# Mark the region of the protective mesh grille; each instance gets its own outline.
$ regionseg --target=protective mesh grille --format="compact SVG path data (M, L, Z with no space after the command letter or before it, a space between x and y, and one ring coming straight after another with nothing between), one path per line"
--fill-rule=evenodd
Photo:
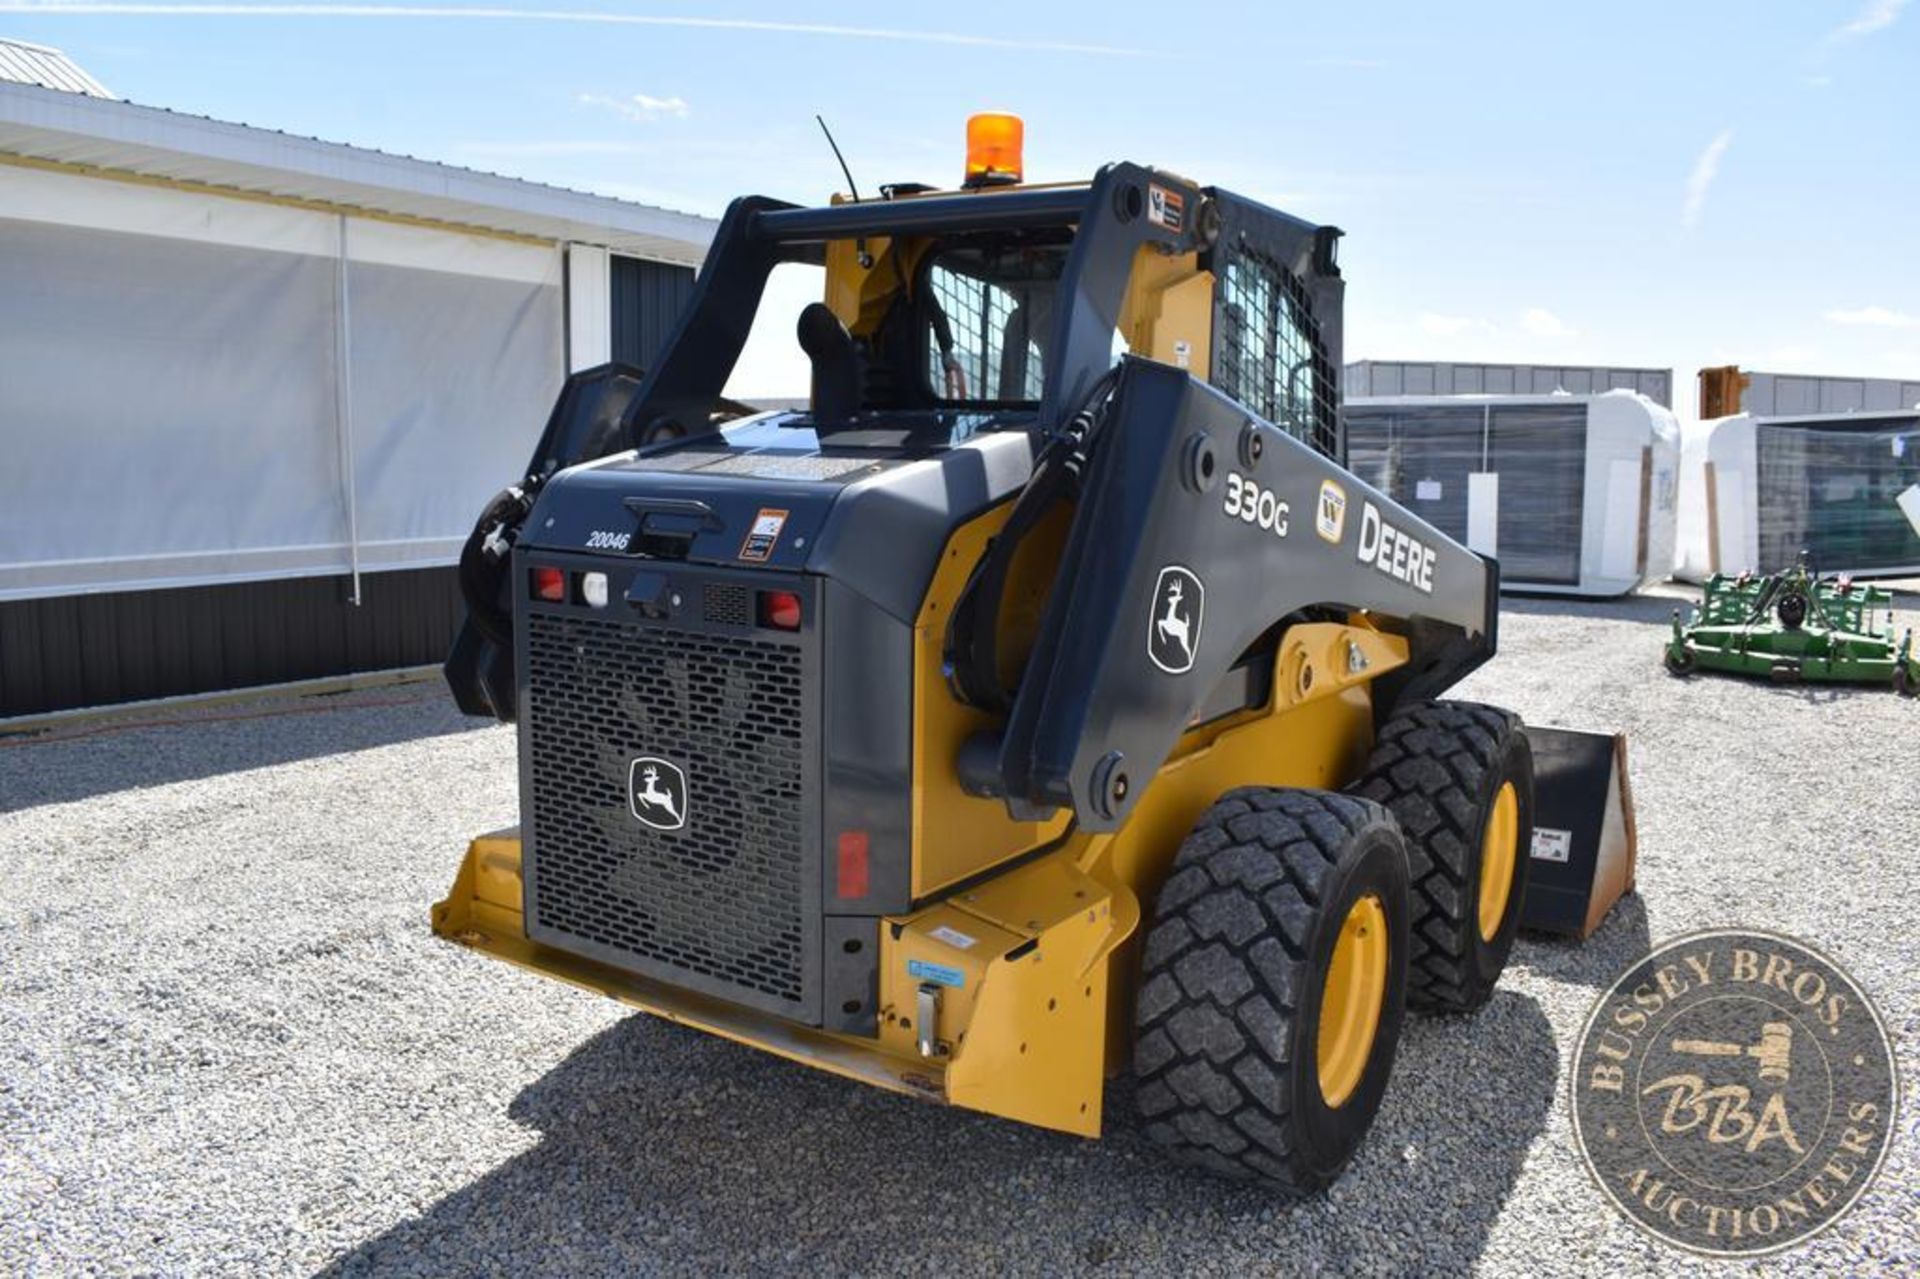
M1259 416L1330 457L1338 457L1339 445L1333 373L1311 304L1297 275L1253 251L1243 250L1228 260L1216 301L1215 344L1209 381Z
M566 934L651 965L701 977L743 1002L782 1012L804 1005L810 994L804 828L810 806L804 793L806 711L801 650L792 645L533 613L529 616L526 678L531 780L532 923L545 934ZM629 769L640 755L671 759L686 773L686 825L669 833L646 828L630 812Z
M1036 313L1044 314L1045 289L1035 291L1039 296L1018 294L1008 287L936 264L925 277L943 327L929 347L928 383L945 399L985 401L1039 400L1043 392L1043 358L1032 335Z

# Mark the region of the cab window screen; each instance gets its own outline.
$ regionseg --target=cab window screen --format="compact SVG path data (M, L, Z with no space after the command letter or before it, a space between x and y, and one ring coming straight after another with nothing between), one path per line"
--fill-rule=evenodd
M1065 245L965 246L947 246L936 251L924 272L923 311L926 382L936 398L947 402L1022 403L1041 399L1046 346L1051 334L1056 293L1067 250Z
M1229 260L1216 295L1215 342L1211 381L1219 388L1274 425L1331 457L1339 450L1331 367L1305 292L1298 277L1284 267L1245 250Z

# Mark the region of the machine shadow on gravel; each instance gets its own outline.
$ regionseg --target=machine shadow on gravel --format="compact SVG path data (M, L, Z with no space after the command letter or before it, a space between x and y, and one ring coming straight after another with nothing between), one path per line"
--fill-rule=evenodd
M1739 680L1774 699L1796 702L1810 706L1832 706L1861 699L1882 700L1898 700L1898 695L1883 686L1806 682L1769 683L1757 680L1742 680L1739 676L1711 675L1702 678Z
M114 792L169 784L491 727L492 722L461 716L436 683L344 694L270 698L217 707L156 709L125 720L63 726L40 733L0 737L0 813L80 800Z
M1627 893L1612 908L1599 928L1584 941L1568 936L1523 929L1509 965L1555 981L1605 989L1651 950L1651 926L1644 896L1636 891Z
M1533 999L1502 989L1478 1015L1411 1019L1379 1118L1351 1168L1324 1196L1301 1201L1168 1165L1133 1119L1130 1082L1108 1087L1108 1136L1091 1142L875 1091L641 1015L594 1036L514 1101L511 1118L541 1132L539 1143L337 1261L327 1275L498 1268L503 1273L747 1272L802 1267L821 1273L915 1269L1052 1271L1204 1266L1342 1272L1385 1261L1394 1272L1461 1273L1478 1258L1557 1095L1560 1057L1546 1016Z
M1668 594L1638 594L1606 599L1590 599L1549 595L1526 596L1502 593L1500 603L1501 612L1533 616L1568 616L1654 623L1668 623L1676 607L1685 607L1697 600L1697 594L1687 599Z

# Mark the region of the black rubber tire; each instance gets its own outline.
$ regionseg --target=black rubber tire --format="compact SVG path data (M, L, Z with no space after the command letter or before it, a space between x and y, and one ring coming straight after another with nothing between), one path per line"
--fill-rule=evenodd
M1311 1193L1330 1183L1351 1159L1377 1112L1391 1069L1402 1020L1408 939L1408 885L1404 842L1391 816L1379 806L1353 797L1310 790L1247 788L1230 792L1208 809L1178 852L1172 872L1161 889L1145 939L1136 1017L1137 1103L1150 1138L1175 1159L1235 1179L1262 1182L1295 1194ZM1321 1095L1316 1051L1322 990L1335 942L1352 904L1367 893L1378 894L1385 913L1389 951L1384 997L1369 1057L1353 1093L1335 1109Z
M1670 648L1664 653L1663 662L1668 672L1675 677L1684 678L1691 676L1697 668L1697 661L1691 650L1684 650L1680 656L1676 657Z
M1892 686L1896 694L1905 697L1913 697L1920 692L1913 678L1909 674L1906 667L1902 665L1896 665L1892 679Z
M1420 1012L1467 1012L1487 1002L1510 954L1518 929L1528 879L1534 810L1532 753L1519 718L1504 710L1474 703L1438 701L1418 704L1395 715L1380 731L1363 776L1349 790L1384 805L1397 819L1407 842L1411 881L1412 929L1407 1005ZM1515 865L1506 911L1491 940L1481 938L1477 915L1483 835L1497 792L1508 779L1514 782L1519 816Z

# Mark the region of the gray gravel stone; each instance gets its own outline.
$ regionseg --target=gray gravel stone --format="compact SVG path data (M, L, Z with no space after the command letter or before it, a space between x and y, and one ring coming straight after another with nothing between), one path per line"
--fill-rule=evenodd
M1906 1097L1914 1098L1920 1029L1920 706L1883 693L1668 678L1657 659L1670 600L1651 598L1609 604L1509 601L1499 657L1458 691L1539 721L1628 732L1643 848L1639 889L1587 945L1524 937L1492 1004L1472 1018L1411 1018L1378 1125L1348 1175L1321 1199L1296 1204L1164 1166L1131 1123L1129 1085L1110 1089L1108 1137L1092 1143L877 1092L643 1016L435 941L425 923L470 836L515 819L512 731L461 720L432 685L295 702L278 699L169 715L167 726L77 728L0 751L0 1274L623 1274L661 1272L899 1272L1721 1274L1730 1267L1670 1251L1640 1236L1594 1190L1571 1139L1563 1073L1592 1000L1653 939L1708 925L1753 925L1803 936L1836 958L1873 994L1897 1038ZM1808 1248L1747 1267L1764 1273L1920 1272L1920 1184L1911 1103L1881 1180L1854 1213Z

